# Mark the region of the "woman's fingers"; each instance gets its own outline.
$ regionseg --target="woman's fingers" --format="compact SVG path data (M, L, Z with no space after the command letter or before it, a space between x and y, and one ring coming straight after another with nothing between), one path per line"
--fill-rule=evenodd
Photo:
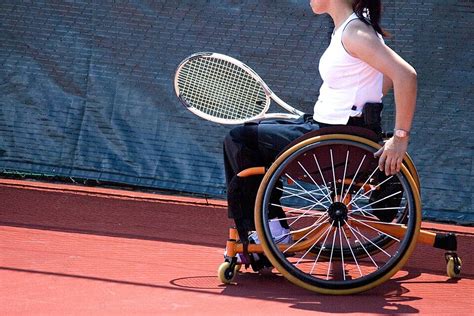
M402 142L402 143L397 142L392 138L386 142L383 147L378 150L374 155L376 157L380 157L378 164L380 171L384 171L387 176L395 174L400 171L402 162L406 151L407 143Z
M384 171L385 169L386 156L385 155L381 155L383 156L380 156L378 166L379 164L379 169L380 171Z
M404 157L402 156L403 157L399 157L397 161L397 165L396 170L397 174L399 171L400 173L401 167L403 160Z
M404 157L400 158L397 154L398 153L387 153L386 150L379 160L379 167L380 171L384 171L387 176L393 175L400 171L402 162Z
M384 146L382 146L378 151L374 153L374 157L380 157L382 154L384 150Z
M392 157L390 167L391 167L390 170L390 175L396 174L398 165L397 166L398 162L398 158L399 157L396 156Z

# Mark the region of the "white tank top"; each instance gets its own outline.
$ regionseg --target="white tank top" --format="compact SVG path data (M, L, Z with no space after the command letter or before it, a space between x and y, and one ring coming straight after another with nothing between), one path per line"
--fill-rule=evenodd
M343 46L342 41L342 34L347 24L358 17L354 13L333 33L330 44L322 56L319 63L319 71L323 81L318 99L314 107L314 119L319 122L329 124L347 124L349 117L360 116L365 103L370 102L378 103L382 101L383 78L383 74L363 61L350 55ZM383 38L379 36L383 43Z

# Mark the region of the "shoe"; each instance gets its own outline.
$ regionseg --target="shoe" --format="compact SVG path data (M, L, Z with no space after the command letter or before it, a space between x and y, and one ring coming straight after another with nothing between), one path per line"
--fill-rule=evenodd
M288 243L286 244L292 243L292 237L289 229L281 226L280 221L276 220L270 220L269 225L270 230L274 241L278 244L283 243ZM260 242L256 231L252 232L249 236L249 240L251 243L253 239L255 244L260 244Z
M292 243L293 240L290 231L290 229L282 227L278 220L270 221L269 225L272 236L274 240L277 244L284 243ZM255 271L259 270L263 267L272 267L268 260L263 254L249 253L252 258L250 258L250 262L241 252L236 255L237 260L236 264L251 264ZM254 232L250 233L248 239L250 244L260 244L257 232L253 231ZM226 256L226 253L223 254Z

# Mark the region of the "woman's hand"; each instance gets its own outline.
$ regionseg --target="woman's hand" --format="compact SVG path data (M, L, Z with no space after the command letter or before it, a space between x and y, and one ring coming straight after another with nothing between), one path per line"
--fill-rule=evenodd
M399 138L399 137L394 136L385 143L383 147L374 154L375 157L379 157L379 167L380 171L384 171L387 176L395 174L400 171L401 165L404 157L407 151L408 143L408 137Z

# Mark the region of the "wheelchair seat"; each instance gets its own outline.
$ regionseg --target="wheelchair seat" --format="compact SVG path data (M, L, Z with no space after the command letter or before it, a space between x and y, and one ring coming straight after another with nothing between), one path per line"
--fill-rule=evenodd
M294 140L290 143L282 150L278 156L282 153L296 144L300 143L305 140L318 136L328 135L335 134L340 134L357 136L365 138L376 143L380 143L383 139L382 136L371 130L367 128L356 126L352 126L343 125L337 126L324 127L317 130L312 131L301 136Z

